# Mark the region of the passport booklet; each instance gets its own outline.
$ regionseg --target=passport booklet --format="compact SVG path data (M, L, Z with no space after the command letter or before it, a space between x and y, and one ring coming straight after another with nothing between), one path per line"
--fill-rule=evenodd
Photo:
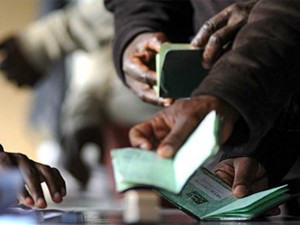
M183 211L197 219L202 220L249 220L263 214L263 213L272 208L279 205L291 197L289 193L286 185L256 193L243 198L237 198L232 195L231 188L219 178L215 176L208 170L202 166L215 156L218 151L219 118L214 111L211 111L198 126L178 151L173 159L167 159L159 157L155 151L151 151L134 148L128 148L116 149L112 151L112 162L116 188L119 193L134 188L152 188L158 192L163 197Z
M205 168L199 168L196 173L192 176L179 194L174 193L160 189L157 190L162 196L183 211L197 219L202 220L249 220L259 216L276 206L280 205L291 197L288 193L287 185L285 185L256 193L243 198L238 198L232 195L231 187L229 186Z
M209 70L204 69L201 64L201 59L203 51L202 49L193 48L188 44L175 43L167 44L163 44L159 52L156 56L156 62L157 84L154 88L158 96L166 98L166 97L170 97L174 99L189 97L194 89L195 89L206 76Z
M174 193L179 193L187 181L196 170L200 166L214 155L216 154L218 150L217 139L218 121L216 113L212 110L199 125L180 149L177 153L174 158L170 159L163 158L157 155L156 151L144 150L133 148L125 148L113 150L111 154L116 187L117 191L123 191L130 188L148 185L154 187L167 190Z

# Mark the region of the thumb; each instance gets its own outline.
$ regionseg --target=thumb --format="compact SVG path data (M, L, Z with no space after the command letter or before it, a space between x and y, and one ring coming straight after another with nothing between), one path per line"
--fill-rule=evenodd
M232 191L235 196L239 198L244 197L250 194L251 186L253 183L255 179L255 175L257 170L257 164L253 159L246 157L242 157L234 161L235 174L233 183L232 187Z
M173 127L171 128L170 132L164 139L158 147L157 149L157 153L162 157L167 158L172 158L190 135L193 132L197 125L197 121L193 122L180 121L182 122L177 121Z

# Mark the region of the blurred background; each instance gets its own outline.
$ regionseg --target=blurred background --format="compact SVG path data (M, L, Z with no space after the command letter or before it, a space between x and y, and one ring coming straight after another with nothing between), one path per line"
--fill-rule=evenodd
M39 142L39 137L31 129L28 122L30 102L32 101L32 91L28 88L19 89L11 83L7 82L1 73L0 78L0 143L5 147L6 151L21 152L26 154L33 159L36 159L36 155L35 150ZM38 0L0 0L0 39L4 38L8 35L20 29L29 23L37 17Z

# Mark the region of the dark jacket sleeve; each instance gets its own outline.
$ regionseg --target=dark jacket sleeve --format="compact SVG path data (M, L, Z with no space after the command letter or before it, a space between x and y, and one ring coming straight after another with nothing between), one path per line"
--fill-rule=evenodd
M260 0L253 9L248 22L236 37L232 50L221 57L211 70L206 80L203 81L192 95L209 94L217 96L225 100L235 107L241 115L244 125L243 130L248 132L248 136L244 142L236 146L232 151L227 153L227 157L232 156L246 155L251 156L264 155L263 151L271 151L259 148L258 146L263 143L263 139L276 125L275 121L279 119L280 114L293 94L300 88L300 65L299 61L300 43L300 1L296 0L281 1L275 0ZM275 164L281 161L281 157L276 157L277 161L273 161L270 165ZM236 137L232 139L237 139L241 133L235 132ZM287 151L284 148L276 151ZM270 134L269 137L275 136Z
M191 36L193 27L192 22L192 7L189 1L185 0L173 1L159 0L155 1L149 0L125 0L105 0L105 5L107 9L113 12L115 21L115 37L113 47L113 56L115 65L118 73L123 80L124 76L122 70L122 58L124 50L131 40L139 34L147 32L164 32L172 42L188 42L187 38Z
M300 37L300 1L294 0L285 1L269 0L262 0L257 3L250 16L248 24L240 31L234 42L233 50L224 55L220 59L211 70L208 77L199 86L192 95L209 94L217 96L225 100L235 107L239 111L249 128L248 150L255 148L261 139L273 125L276 119L286 103L291 96L300 86L300 65L299 61Z
M272 186L276 185L276 187L289 171L298 158L300 153L299 149L300 143L300 91L297 91L287 103L272 127L262 139L257 148L250 156L256 158L266 169L269 180L269 184ZM239 122L235 133L225 146L223 146L224 153L221 160L242 155L237 151L230 151L235 144L245 140L245 132L246 125Z

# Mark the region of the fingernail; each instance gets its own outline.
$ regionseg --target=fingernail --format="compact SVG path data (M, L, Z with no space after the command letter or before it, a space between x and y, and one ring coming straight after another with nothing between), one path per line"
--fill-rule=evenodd
M140 145L140 148L143 149L148 149L148 145L145 143L144 143Z
M27 198L23 198L22 201L24 203L28 206L34 206L34 200L30 197L25 197Z
M166 158L170 158L173 157L173 152L174 154L173 148L170 146L167 145L163 147L158 150L158 154L162 157Z
M45 208L47 206L45 200L42 198L38 198L36 202L36 205L41 208Z
M62 197L60 193L58 192L56 192L53 197L53 200L56 202L58 202L62 201Z

